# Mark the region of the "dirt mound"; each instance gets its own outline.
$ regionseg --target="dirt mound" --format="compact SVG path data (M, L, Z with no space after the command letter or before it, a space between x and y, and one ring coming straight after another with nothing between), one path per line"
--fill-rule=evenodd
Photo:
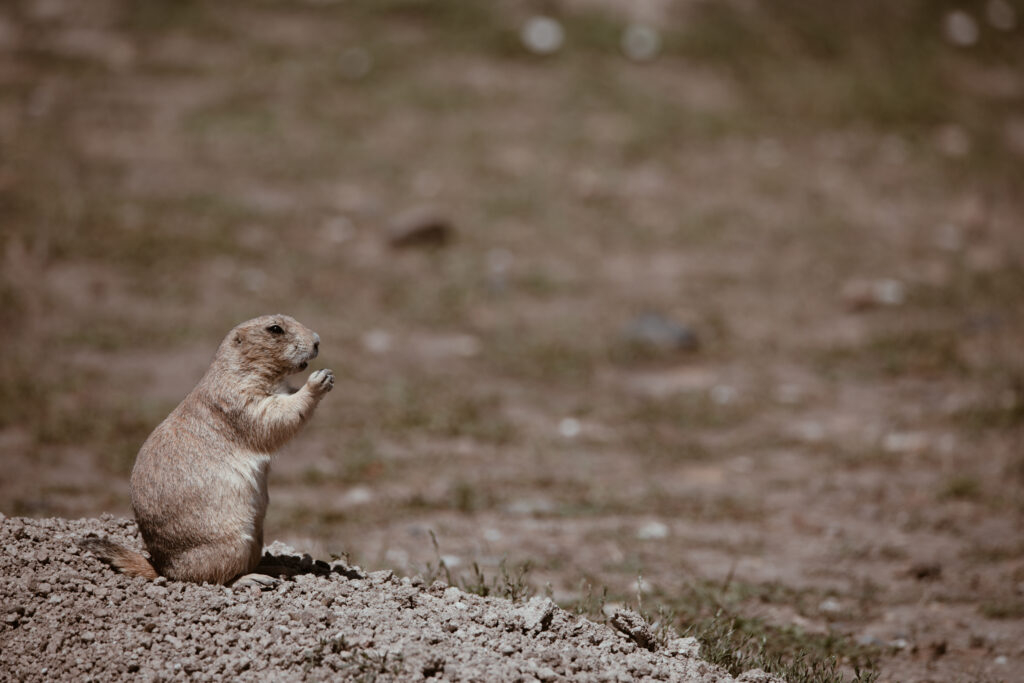
M0 601L3 611L0 633L0 668L4 679L39 680L57 677L76 680L222 678L413 680L434 677L447 680L604 680L729 681L733 678L697 657L696 641L681 638L659 644L639 616L625 611L612 618L615 629L572 615L543 597L515 603L505 599L472 595L437 581L429 587L417 578L399 578L389 571L368 573L340 562L325 563L276 543L267 549L296 576L267 591L146 580L119 575L76 545L76 539L93 532L138 547L134 522L115 518L73 520L0 517ZM738 680L775 681L759 671L747 673Z

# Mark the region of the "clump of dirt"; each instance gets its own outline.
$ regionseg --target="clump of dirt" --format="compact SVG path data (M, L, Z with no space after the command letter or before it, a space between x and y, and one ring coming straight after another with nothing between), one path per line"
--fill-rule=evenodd
M447 680L586 681L655 680L694 681L732 681L724 671L697 658L694 640L681 638L658 643L638 615L623 612L612 619L619 631L566 612L546 598L536 597L526 602L472 595L438 581L429 586L417 577L398 577L388 570L369 573L341 562L316 561L277 543L267 549L278 562L295 570L295 576L266 591L132 578L114 572L76 544L76 540L93 532L137 547L135 523L111 517L84 520L7 518L0 514L0 604L4 605L0 633L0 668L15 680L44 680L56 677L83 680L257 677L278 680L309 679L412 680L434 678ZM740 681L778 681L758 670L736 678Z

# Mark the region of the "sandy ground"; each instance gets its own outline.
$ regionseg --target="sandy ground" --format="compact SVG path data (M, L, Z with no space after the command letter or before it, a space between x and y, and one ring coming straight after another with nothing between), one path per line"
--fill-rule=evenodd
M339 381L307 427L272 463L267 535L320 558L338 554L371 571L435 575L442 561L461 588L519 569L534 592L603 621L601 604L628 605L684 632L723 614L789 656L838 657L846 676L868 661L884 681L1013 681L1024 678L1024 85L1020 4L992 1L956 9L939 3L651 2L632 12L598 13L590 0L549 4L565 31L563 47L547 56L528 52L519 33L532 11L525 3L399 0L328 2L22 0L0 3L0 304L5 313L0 370L0 513L37 518L129 517L128 476L138 445L200 378L224 333L243 319L278 311L295 316L324 339L316 366L333 368ZM410 210L430 208L452 229L444 245L395 249L388 239ZM660 52L646 62L625 57L619 39L637 16L659 28Z

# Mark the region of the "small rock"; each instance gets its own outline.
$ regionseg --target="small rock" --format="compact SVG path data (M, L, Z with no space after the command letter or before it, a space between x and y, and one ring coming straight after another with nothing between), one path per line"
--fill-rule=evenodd
M657 56L661 46L660 37L656 30L646 25L640 24L629 24L623 33L621 41L621 47L624 54L631 60L640 62L652 60Z
M550 624L555 612L556 606L550 599L545 597L535 596L524 605L514 611L515 616L522 618L524 631L531 632L537 632L545 630Z
M374 329L366 332L362 337L361 342L363 347L368 351L375 354L384 354L391 350L393 343L391 334L385 331Z
M657 313L645 313L632 320L626 327L622 335L625 342L631 345L656 351L665 352L689 352L696 351L699 347L699 340L695 331L691 328L671 320Z
M370 573L369 576L370 580L375 584L379 585L380 584L390 583L394 576L394 572L391 570L381 570Z
M396 249L413 248L436 248L445 246L450 242L453 236L453 229L449 220L442 216L437 210L427 207L417 207L400 214L392 219L388 230L387 239L389 246Z
M663 539L667 537L669 533L669 527L664 523L657 521L652 521L641 526L636 533L636 538L642 540L650 540Z
M867 647L880 647L884 645L884 641L876 636L869 634L862 634L856 638L857 644Z
M350 80L358 80L367 76L373 68L373 57L367 50L361 47L354 47L345 51L340 57L338 61L339 68L344 77Z
M536 677L541 681L546 683L550 681L557 681L560 677L554 670L549 667L541 667L536 672Z
M955 124L946 124L938 127L935 133L935 146L941 154L951 158L962 158L971 152L972 140L969 134L962 126Z
M990 0L986 5L986 18L991 26L1001 31L1011 31L1016 27L1017 23L1016 12L1013 6L1006 0Z
M752 669L742 674L736 678L736 683L784 683L784 679L768 673L761 669Z
M630 610L620 609L615 612L611 618L610 622L613 627L630 637L636 644L651 651L655 650L657 643L653 632L642 616Z
M907 570L907 574L918 580L931 580L938 579L941 575L941 565L936 562L919 562L911 565Z
M906 296L905 287L901 281L894 279L880 279L878 280L851 280L842 287L841 297L848 309L852 311L860 311L880 307L893 307L902 305L905 301Z
M558 431L561 436L565 438L570 439L577 437L580 433L582 429L581 423L577 418L568 417L561 420L558 425Z
M978 23L971 14L962 10L950 11L946 16L944 24L945 37L951 43L959 47L968 47L977 43L980 34Z
M942 223L936 227L934 241L936 247L945 251L954 252L958 252L963 249L965 241L963 231L958 225L951 223Z
M453 358L471 358L480 355L483 345L479 338L469 334L453 334L449 335L439 335L416 340L416 347L419 353L429 360Z
M918 454L924 452L928 448L930 439L926 433L920 432L895 432L885 435L882 441L882 447L885 452L896 454Z
M819 422L813 421L802 421L792 426L790 431L795 438L806 443L818 443L824 440L827 435L827 431L824 425Z
M698 658L700 655L700 643L695 637L678 637L672 639L667 646L667 650L672 656L692 658Z
M551 17L539 15L530 17L523 25L520 34L521 41L526 49L535 54L543 55L552 54L560 49L564 41L564 30L560 22Z
M727 405L734 402L738 395L737 391L734 387L727 385L715 385L710 390L709 395L713 403L717 405Z
M817 610L822 614L830 617L839 615L842 611L842 604L833 598L827 598L820 603Z
M427 659L422 668L421 672L424 678L430 678L444 673L446 658L440 655L432 655Z

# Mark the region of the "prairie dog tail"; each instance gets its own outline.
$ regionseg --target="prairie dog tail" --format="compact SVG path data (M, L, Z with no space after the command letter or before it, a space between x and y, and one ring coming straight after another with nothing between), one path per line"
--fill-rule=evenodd
M141 554L130 550L105 538L90 536L78 540L79 547L91 552L105 562L127 575L143 577L150 580L158 578L158 574L150 562Z

